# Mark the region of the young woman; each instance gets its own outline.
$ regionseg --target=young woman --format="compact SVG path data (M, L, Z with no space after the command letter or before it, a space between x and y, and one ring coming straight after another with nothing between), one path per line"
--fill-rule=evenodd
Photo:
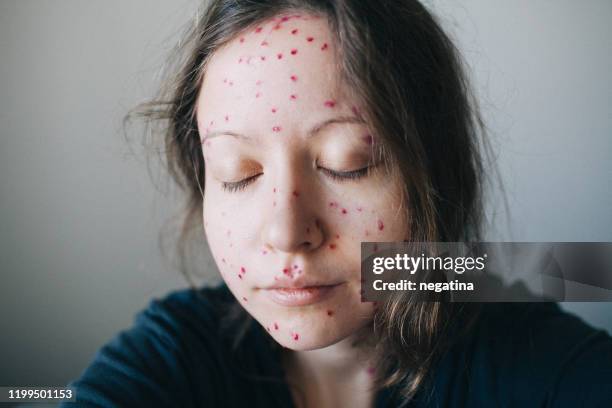
M360 301L360 243L364 241L463 241L479 239L483 174L479 116L469 91L456 48L432 16L418 1L216 0L208 3L184 42L175 79L165 87L159 99L146 106L145 115L163 125L169 171L189 197L185 232L200 222L224 283L218 286L179 291L153 303L137 317L135 325L104 346L74 386L80 405L112 407L157 406L222 407L540 406L612 406L612 339L551 303L473 305L398 299L379 304Z

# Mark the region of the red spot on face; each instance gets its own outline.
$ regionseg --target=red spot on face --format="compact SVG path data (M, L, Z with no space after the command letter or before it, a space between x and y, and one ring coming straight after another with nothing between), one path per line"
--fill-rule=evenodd
M291 55L296 55L298 51L297 49L292 49L291 51Z
M260 98L262 95L262 93L261 92L257 92L255 96L256 98Z
M297 197L299 196L299 192L296 190L295 190L292 192L293 196Z
M299 335L298 333L294 333L293 336L293 340L297 341L298 339L299 341Z
M373 141L373 140L372 136L368 134L363 137L364 142L369 145L372 145Z
M295 100L297 99L297 95L296 94L292 94L291 96L290 94L290 98L291 100Z
M357 207L357 211L360 212L362 211L362 208L361 207Z
M333 202L333 201L329 203L329 206L332 207L336 207L338 206L337 202Z
M338 235L337 233L335 236L336 239L339 239L340 237L339 233Z
M291 32L292 35L296 35L298 33L298 29L293 29Z
M281 127L279 126L274 126L272 129L273 132L279 132L281 131Z
M375 368L373 367L369 367L367 368L367 372L370 376L374 375L375 371Z
M278 53L277 55L277 59L279 59L279 60L283 58L283 54L282 53Z
M281 24L277 24L272 28L275 30L280 30L281 28Z
M276 322L273 324L274 330L278 330L279 328L278 324Z
M276 194L277 190L274 186L273 191L274 194L275 192Z
M377 224L379 232L380 230L381 232L384 228L384 224L382 220L378 220Z
M247 298L246 297L242 297L242 300L245 302L247 302Z
M241 42L239 43L243 43L245 40L242 36L239 41Z
M260 45L263 46L267 46L270 44L265 40L261 42Z
M221 259L222 263L226 263L226 262L225 258L223 258Z
M331 244L330 243L329 248L332 250L336 249L337 245L335 244Z
M291 18L287 16L285 16L281 18L281 22L285 22L289 20Z
M311 42L315 39L312 37L307 37L307 41L310 42Z
M296 265L293 265L294 270L295 269L299 268L298 267L297 263Z
M266 57L265 56L261 56L260 59L261 61L265 61L266 59Z
M257 82L256 80L256 85L258 85L258 86L262 84L264 82L262 80L258 80Z
M242 63L243 59L241 58L243 57L239 58L238 63Z
M225 115L225 121L228 122L229 120L229 116L227 115Z
M299 78L295 75L291 75L290 79L294 82L296 82L298 79Z
M333 316L334 312L331 310L327 310L327 312L326 312L328 316Z
M290 270L287 268L283 268L283 274L284 274L286 275L290 273Z
M262 27L258 27L255 29L255 33L260 33L262 31Z
M329 108L333 108L336 104L335 101L331 100L328 100L324 102L324 106Z
M246 272L246 271L245 267L241 267L240 269L242 274L245 274Z
M343 208L341 212L343 213L341 214L347 214L348 211L344 208Z
M229 86L233 86L233 81L229 81Z
M240 274L238 274L239 279L242 279L244 277Z
M268 252L266 250L262 250L262 255L266 255Z
M369 236L369 232L367 229L365 232L365 236Z
M328 45L329 44L325 43L321 46L321 50L323 51L328 49Z

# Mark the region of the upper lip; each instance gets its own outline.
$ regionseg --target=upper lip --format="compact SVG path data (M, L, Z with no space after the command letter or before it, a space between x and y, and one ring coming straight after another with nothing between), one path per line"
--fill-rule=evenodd
M299 278L294 280L283 277L284 278L278 278L274 284L263 287L261 288L265 290L278 289L305 289L310 287L333 286L340 284L342 282L335 282L333 283L308 280Z

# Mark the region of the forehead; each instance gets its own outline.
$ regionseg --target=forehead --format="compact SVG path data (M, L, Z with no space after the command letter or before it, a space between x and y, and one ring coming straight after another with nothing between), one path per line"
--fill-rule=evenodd
M332 36L325 18L303 13L294 13L280 16L264 21L245 31L213 54L206 68L198 101L198 121L205 121L207 127L233 120L261 121L269 117L271 122L297 115L303 116L314 111L336 109L342 104L346 92L339 80L337 60Z

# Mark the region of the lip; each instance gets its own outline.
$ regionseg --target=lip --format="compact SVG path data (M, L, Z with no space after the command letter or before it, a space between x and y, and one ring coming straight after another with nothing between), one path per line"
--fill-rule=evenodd
M274 287L264 290L264 292L269 298L271 300L279 305L293 307L311 305L323 301L332 295L343 283L337 283L339 284L325 285L320 285L296 287Z

